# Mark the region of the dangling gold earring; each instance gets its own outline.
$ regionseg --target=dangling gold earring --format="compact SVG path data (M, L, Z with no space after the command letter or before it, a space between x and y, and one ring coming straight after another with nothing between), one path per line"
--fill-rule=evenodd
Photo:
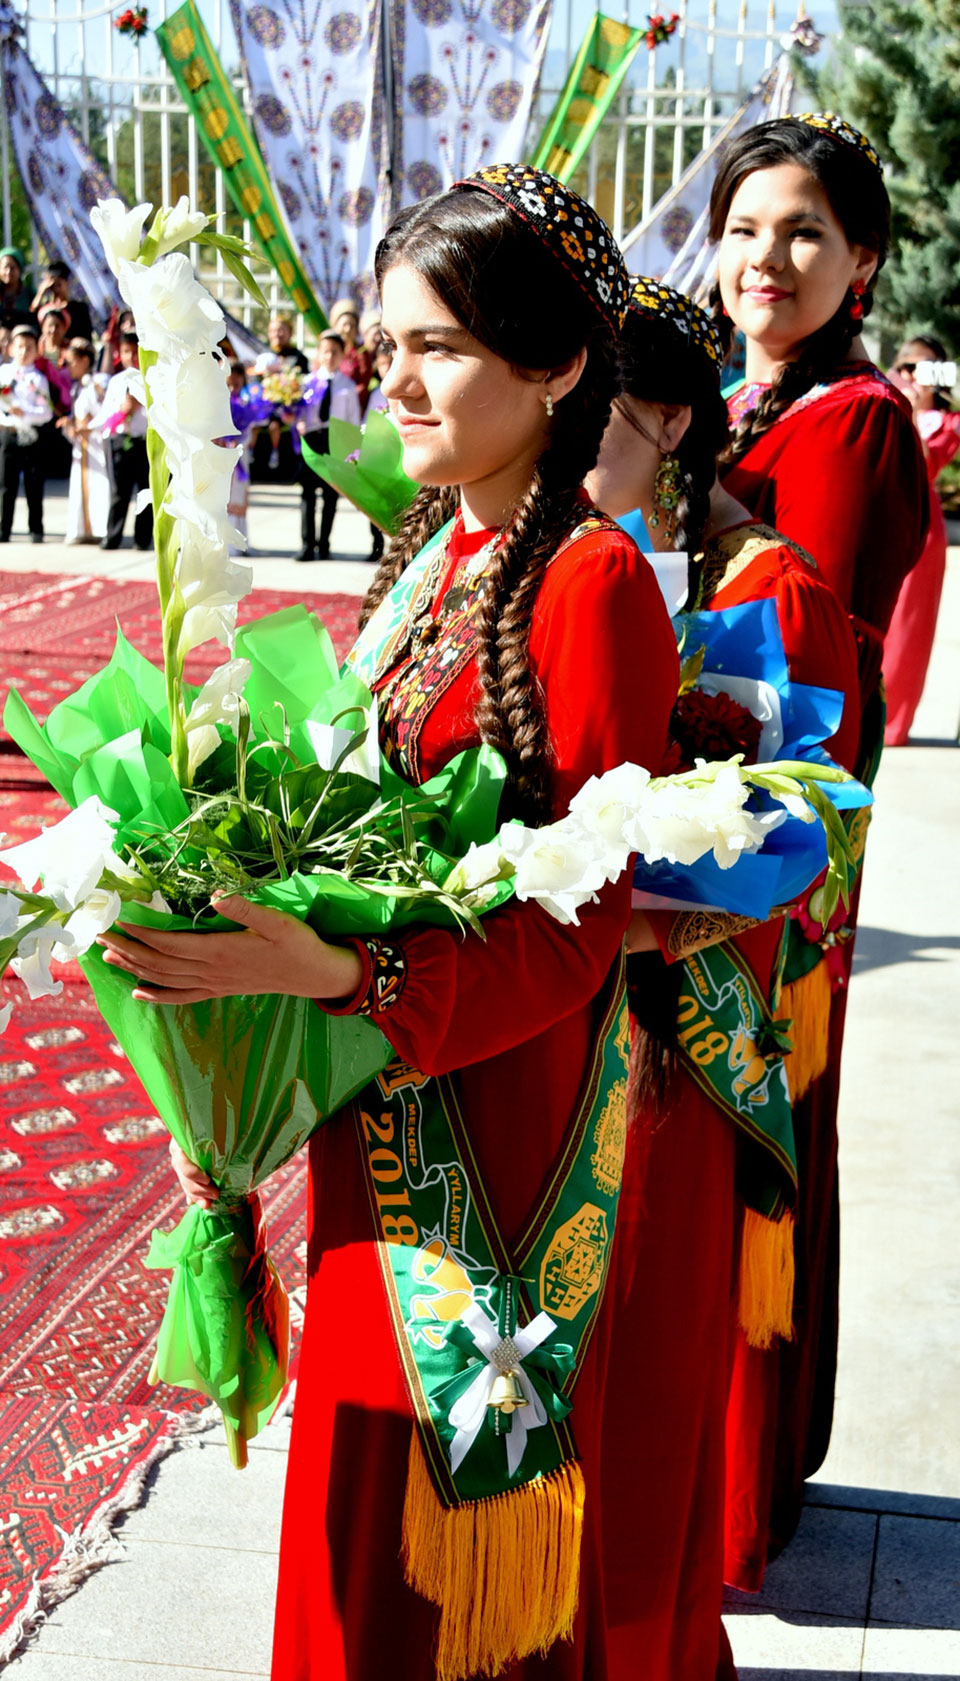
M665 512L665 533L669 542L673 542L676 529L676 512L682 488L682 476L679 463L675 455L666 454L661 457L654 483L654 505L649 524L656 529L660 524L660 509Z
M551 419L554 412L554 404L552 396L548 391L545 398L545 409L547 418Z

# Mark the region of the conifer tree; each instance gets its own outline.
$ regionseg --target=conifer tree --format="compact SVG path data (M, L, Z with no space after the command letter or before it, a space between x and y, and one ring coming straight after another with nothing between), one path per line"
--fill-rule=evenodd
M960 350L960 0L841 0L838 10L842 33L819 80L820 107L834 109L867 133L883 159L893 208L893 246L879 284L875 316L887 354L908 332L934 332L954 354Z

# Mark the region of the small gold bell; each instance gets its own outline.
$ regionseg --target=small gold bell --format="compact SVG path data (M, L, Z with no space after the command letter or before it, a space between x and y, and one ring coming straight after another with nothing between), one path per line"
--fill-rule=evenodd
M487 1405L509 1415L515 1410L528 1404L516 1372L512 1371L505 1372L501 1371L493 1383Z

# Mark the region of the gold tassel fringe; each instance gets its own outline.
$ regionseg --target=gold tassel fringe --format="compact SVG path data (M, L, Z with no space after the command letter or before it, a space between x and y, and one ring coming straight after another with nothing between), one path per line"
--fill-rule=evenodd
M430 1479L418 1434L414 1429L410 1451L403 1523L402 1557L409 1586L441 1608L436 1670L438 1681L463 1681L476 1675L495 1676L512 1663L536 1652L544 1654L556 1640L571 1638L578 1598L580 1557L585 1489L581 1468L576 1461L505 1494L451 1508L441 1505Z
M792 1019L791 1035L794 1049L785 1056L784 1063L792 1103L802 1098L814 1080L826 1070L828 1059L832 985L827 962L822 960L804 976L783 987L778 1015Z
M793 1302L795 1275L793 1214L786 1213L776 1222L747 1207L745 1214L742 1237L739 1288L739 1322L751 1347L769 1349L777 1335L789 1341L793 1335Z

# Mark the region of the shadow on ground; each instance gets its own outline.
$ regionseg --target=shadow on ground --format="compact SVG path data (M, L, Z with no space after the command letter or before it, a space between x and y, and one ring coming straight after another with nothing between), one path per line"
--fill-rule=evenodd
M945 952L960 950L960 936L940 935L915 935L861 925L857 931L854 961L854 973L912 962L943 962Z

